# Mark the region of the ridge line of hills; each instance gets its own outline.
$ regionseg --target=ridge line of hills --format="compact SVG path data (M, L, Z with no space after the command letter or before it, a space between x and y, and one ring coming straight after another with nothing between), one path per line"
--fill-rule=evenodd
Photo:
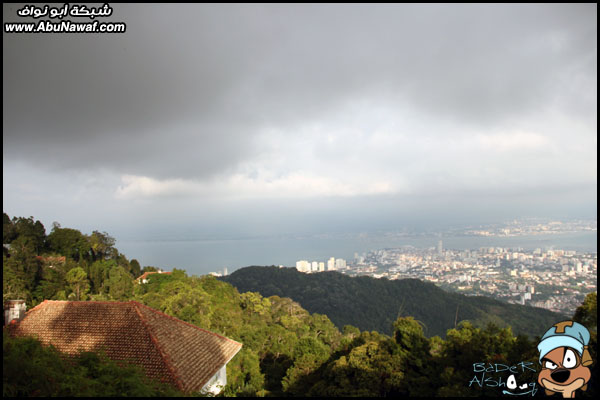
M477 326L482 327L492 322L500 327L510 326L516 334L525 334L531 337L543 334L547 327L567 317L549 310L514 304L504 303L498 300L481 296L466 296L462 294L447 292L431 283L413 279L406 279L393 281L368 277L349 277L338 272L333 271L316 274L305 274L293 268L251 266L239 269L228 276L218 278L234 286L241 292L259 292L263 297L278 296L291 298L311 313L325 314L340 330L346 325L352 325L367 331L375 330L390 335L392 331L392 324L399 316L411 316L423 323L425 334L430 337L437 335L444 338L447 330L455 327L459 322L466 320Z

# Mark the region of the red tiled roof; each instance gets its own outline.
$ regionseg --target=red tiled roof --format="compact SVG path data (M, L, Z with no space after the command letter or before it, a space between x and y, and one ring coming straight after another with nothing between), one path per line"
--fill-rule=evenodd
M23 321L9 324L8 329L12 336L35 336L44 344L52 344L61 352L74 355L82 351L96 351L103 349L111 359L128 361L141 366L149 377L173 384L185 392L198 392L218 370L222 368L241 348L242 344L212 332L207 331L134 301L124 302L94 301L46 301L27 312Z
M146 272L142 275L139 277L135 279L139 280L137 281L146 279L148 275L153 274L157 274L155 273L161 274L165 274L169 275L172 273L171 271L167 272L160 272L152 271L150 272Z

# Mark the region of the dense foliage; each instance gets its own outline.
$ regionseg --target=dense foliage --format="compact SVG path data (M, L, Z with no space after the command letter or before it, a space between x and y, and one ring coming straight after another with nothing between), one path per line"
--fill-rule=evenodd
M594 364L590 367L592 379L588 385L588 394L598 393L598 364L597 341L597 292L594 292L587 295L582 305L578 307L572 319L582 324L588 328L590 332L590 342L588 347Z
M304 375L313 371L330 357L333 350L338 348L344 337L326 316L315 314L311 315L296 303L286 298L273 297L265 298L257 293L249 292L241 294L233 287L210 276L188 277L183 271L175 270L171 275L161 274L153 275L146 284L136 286L134 299L170 315L241 342L244 346L241 351L228 365L228 383L224 390L225 395L254 395L281 394Z
M293 268L263 267L248 267L237 270L229 276L220 279L233 285L241 292L256 291L265 296L275 295L292 298L310 312L325 314L340 328L348 324L356 326L362 330L374 330L391 335L393 321L399 316L412 316L423 323L426 336L444 336L447 330L455 327L461 321L466 320L479 327L484 327L490 323L503 327L510 326L515 332L533 336L543 334L547 326L567 317L546 310L505 303L485 297L476 297L447 292L430 283L414 279L397 280L393 281L368 277L350 277L334 271L315 274L302 273Z
M514 336L510 327L500 327L490 322L483 327L464 320L443 333L445 337L428 337L434 325L423 324L421 313L432 312L430 307L442 307L439 299L414 310L413 318L407 296L420 296L413 292L397 292L405 307L388 315L389 326L382 330L390 334L362 330L349 324L338 329L326 315L309 312L291 298L274 295L267 297L256 291L240 291L230 284L209 276L187 276L185 271L174 269L171 274L151 274L145 284L132 280L137 272L156 270L126 260L114 247L114 242L107 233L84 235L54 225L52 244L33 219L9 218L5 215L5 238L11 245L4 253L4 290L12 295L25 294L29 308L44 299L61 298L79 299L135 300L187 322L221 334L243 343L243 348L227 365L227 384L221 395L228 396L501 396L501 388L481 383L484 379L474 369L474 363L508 365L526 362L538 369L536 341L525 335ZM136 367L117 364L98 354L86 353L77 358L64 357L51 347L43 347L33 339L11 339L3 335L3 390L5 396L131 396L182 395L175 390L147 380ZM306 276L291 270L293 279L305 284L306 292L342 307L344 299L326 297L325 291L343 290L345 280L338 274L319 274L325 285L301 281ZM591 354L596 357L596 293L588 296L573 318L587 325L592 333ZM365 279L357 279L358 286L349 288L353 304L361 303L381 290L392 290L383 286L368 286L371 291L367 297L360 288ZM453 322L457 304L467 312L470 303L447 296ZM538 322L533 315L530 322L540 334L558 320ZM411 285L430 296L436 295L438 288L409 281ZM523 371L517 378L519 382L535 383L535 371ZM596 383L592 380L586 396L596 393ZM497 373L493 377L507 382L507 373ZM263 287L272 287L276 281L264 280ZM65 256L64 264L52 257ZM478 302L485 305L487 300L479 298ZM488 312L502 312L501 307ZM37 255L46 255L42 261Z
M120 365L101 354L87 352L73 358L66 357L51 346L45 347L35 338L12 338L3 331L3 397L57 396L70 396L84 397L91 396L112 397L133 396L138 397L161 396L181 396L182 394L167 385L148 380L139 367L128 365Z
M139 276L141 272L139 263L135 260L130 261L114 247L115 239L105 232L93 231L89 236L77 230L69 228L62 228L59 223L54 223L51 232L47 236L43 224L32 217L28 218L18 217L11 218L4 212L3 217L3 300L19 298L26 300L28 307L34 306L45 299L63 300L112 299L118 300L130 297L133 291L133 279Z

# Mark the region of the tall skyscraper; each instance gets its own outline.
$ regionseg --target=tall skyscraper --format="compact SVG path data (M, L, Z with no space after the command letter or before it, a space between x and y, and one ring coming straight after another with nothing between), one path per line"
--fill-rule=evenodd
M335 259L336 258L332 257L328 260L327 265L327 270L330 271L334 270L336 269L335 264Z

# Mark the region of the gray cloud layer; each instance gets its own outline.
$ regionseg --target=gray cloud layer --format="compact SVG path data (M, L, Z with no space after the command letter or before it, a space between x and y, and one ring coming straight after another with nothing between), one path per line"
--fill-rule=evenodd
M115 4L112 20L127 22L127 33L111 35L3 35L4 55L4 157L69 169L108 167L118 172L165 178L183 177L200 178L227 171L264 150L261 132L274 127L281 131L276 141L286 141L285 135L295 135L294 126L311 121L320 121L355 100L385 102L389 107L421 113L424 119L448 119L462 125L503 126L548 109L579 115L587 123L596 124L596 5L265 5L154 5L141 7ZM17 19L14 6L4 6L5 21Z
M110 20L126 22L127 34L3 34L3 182L5 211L12 215L35 215L49 225L54 221L86 230L99 229L136 238L140 232L199 232L203 235L247 235L397 227L405 223L470 222L529 215L595 216L597 205L597 4L561 5L123 5L114 3ZM4 5L4 21L17 21L17 5Z

